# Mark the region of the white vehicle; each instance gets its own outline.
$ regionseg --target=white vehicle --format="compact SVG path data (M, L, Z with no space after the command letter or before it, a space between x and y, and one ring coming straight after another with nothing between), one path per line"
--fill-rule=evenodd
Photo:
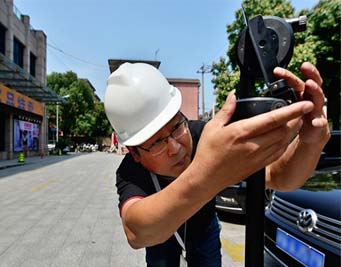
M54 150L55 148L55 144L48 144L48 151L50 152Z

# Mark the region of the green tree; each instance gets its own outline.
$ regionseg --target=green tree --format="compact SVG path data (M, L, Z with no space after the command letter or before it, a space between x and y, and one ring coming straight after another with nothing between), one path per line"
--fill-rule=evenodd
M93 119L94 117L92 128L92 134L90 134L94 137L98 137L109 136L113 131L113 130L107 117L105 113L104 107L104 103L95 103L95 106L93 112Z
M92 137L96 139L99 137L107 136L111 134L113 130L106 116L103 103L95 103L92 91L85 79L79 79L76 73L70 71L63 73L51 73L47 78L47 85L61 96L68 96L66 99L66 103L60 105L60 112L59 116L60 120L60 127L66 137L81 136ZM49 105L48 108L50 116L50 124L55 124L55 113L56 109L55 105Z
M71 71L64 73L53 73L47 76L47 85L61 96L68 96L65 104L60 105L60 112L59 116L60 120L60 127L63 131L65 136L86 135L90 132L93 118L91 117L92 111L94 108L94 99L90 87L84 80L78 79L77 74ZM50 105L48 108L51 119L55 118L55 105Z
M89 135L91 124L92 126L92 120L91 115L94 108L94 101L92 93L90 88L88 84L83 80L77 80L71 84L67 90L62 92L62 95L69 95L67 102L63 107L62 112L62 128L64 132L67 136L84 135Z
M328 116L332 121L333 129L340 129L340 88L341 84L340 71L340 53L341 49L340 44L340 35L341 29L340 25L341 19L341 2L338 0L320 0L318 4L314 7L309 15L309 21L311 24L311 28L310 28L313 41L315 43L314 50L317 60L316 64L324 80L323 87L326 96L328 100L327 104L328 112Z

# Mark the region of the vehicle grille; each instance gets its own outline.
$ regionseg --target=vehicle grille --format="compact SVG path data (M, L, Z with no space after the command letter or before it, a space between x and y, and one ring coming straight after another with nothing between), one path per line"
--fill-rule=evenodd
M341 248L341 222L337 220L318 214L317 213L318 220L315 228L311 232L307 232L304 234L310 235L339 249ZM280 198L274 194L274 197L271 203L270 208L270 213L275 217L288 224L296 229L298 229L296 222L298 217L299 212L305 208L294 205Z

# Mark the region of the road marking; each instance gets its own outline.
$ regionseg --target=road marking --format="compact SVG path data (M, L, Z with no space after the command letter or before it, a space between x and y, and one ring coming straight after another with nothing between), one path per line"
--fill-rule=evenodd
M33 187L31 191L33 192L37 192L43 189L49 185L55 182L54 180L50 180L37 186Z
M221 238L221 241L222 247L233 260L233 261L240 262L244 262L244 257L245 245L236 245L223 238Z

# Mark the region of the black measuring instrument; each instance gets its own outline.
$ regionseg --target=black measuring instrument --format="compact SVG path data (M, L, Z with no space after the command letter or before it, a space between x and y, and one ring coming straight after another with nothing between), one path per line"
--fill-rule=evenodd
M266 16L258 15L249 20L243 7L242 7L244 19L246 26L239 36L237 47L237 60L240 70L240 84L239 93L240 99L237 100L237 107L231 121L234 121L251 117L288 105L296 101L296 96L294 90L288 86L285 80L276 78L273 73L274 68L278 66L286 68L290 61L293 54L294 46L294 32L303 31L306 29L306 16L302 16L298 18L286 19L274 16ZM245 266L249 267L253 266L257 267L264 266L264 219L265 197L265 168L246 178L246 222L245 253ZM258 80L263 80L266 87L261 97L256 97L253 95L255 91L255 82Z

